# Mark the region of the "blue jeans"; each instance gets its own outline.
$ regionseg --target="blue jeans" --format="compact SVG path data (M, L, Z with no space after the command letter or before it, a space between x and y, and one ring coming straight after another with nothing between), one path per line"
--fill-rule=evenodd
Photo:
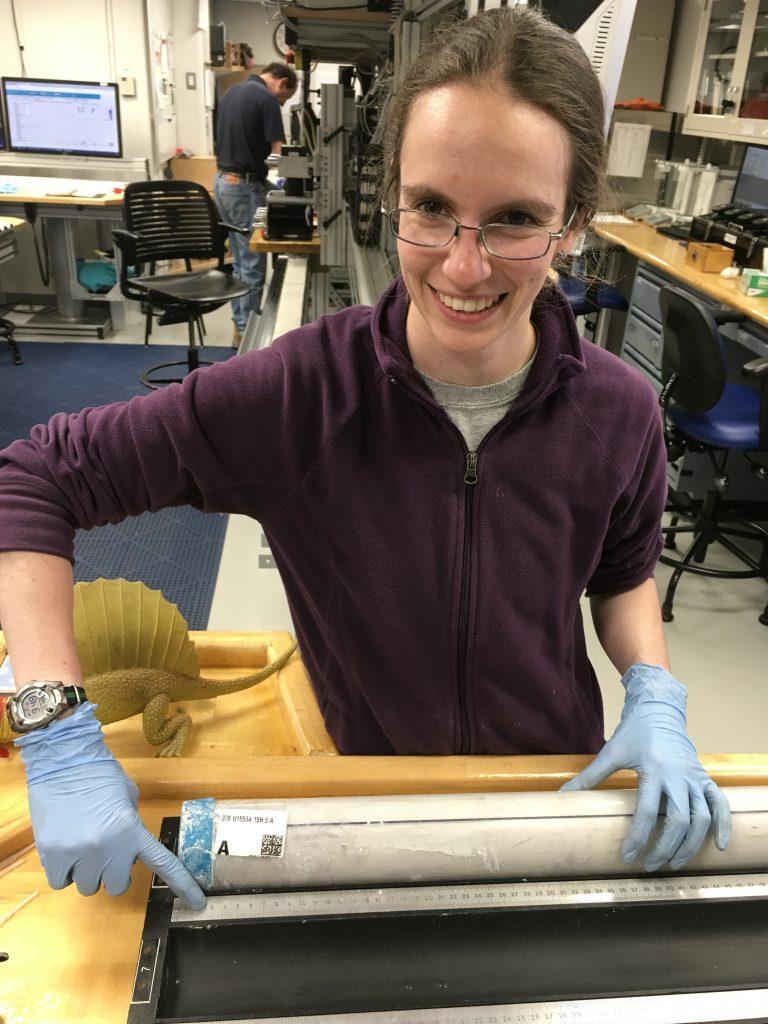
M232 301L233 320L240 332L244 331L250 312L261 313L261 299L266 273L266 254L249 251L250 234L256 209L265 204L265 191L262 186L243 182L231 184L224 180L222 174L217 171L214 186L214 198L222 220L236 226L250 229L248 236L229 232L229 239L234 275L251 288L247 294Z

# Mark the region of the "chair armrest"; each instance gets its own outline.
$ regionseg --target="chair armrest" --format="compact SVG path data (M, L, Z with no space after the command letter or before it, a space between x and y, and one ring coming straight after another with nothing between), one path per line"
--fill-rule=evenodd
M141 237L124 229L116 229L112 231L112 237L115 244L120 250L123 255L125 265L133 265L136 261L136 247Z
M219 222L218 226L224 230L250 236L252 233L253 228L243 228L224 222Z
M743 365L741 371L744 378L751 380L761 380L768 375L768 358L757 358Z
M718 308L712 311L713 318L716 324L721 325L731 323L741 323L746 319L745 315L730 309Z

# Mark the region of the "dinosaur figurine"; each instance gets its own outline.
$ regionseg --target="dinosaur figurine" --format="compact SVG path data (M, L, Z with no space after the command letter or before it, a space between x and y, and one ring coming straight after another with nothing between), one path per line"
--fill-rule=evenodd
M186 621L176 607L156 591L139 582L100 579L75 585L74 621L75 635L88 699L97 706L96 716L104 726L142 713L144 734L149 743L158 747L155 757L179 757L193 725L190 716L183 712L165 718L171 702L207 699L253 687L284 667L297 649L296 643L265 668L230 679L214 679L201 676L194 645L189 636ZM11 743L16 736L10 729L6 714L0 715L0 743ZM5 702L0 697L0 713Z

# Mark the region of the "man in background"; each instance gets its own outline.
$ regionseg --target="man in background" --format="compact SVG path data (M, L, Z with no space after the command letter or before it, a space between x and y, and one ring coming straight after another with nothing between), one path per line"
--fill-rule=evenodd
M271 153L279 153L285 138L280 107L297 91L297 76L295 70L282 62L272 62L258 75L228 89L218 105L216 120L216 142L217 170L214 189L216 203L223 220L237 227L251 228L257 207L265 205L267 171L266 160ZM239 343L251 310L259 314L266 270L266 255L249 251L249 236L230 232L229 239L235 276L251 287L248 294L233 301L234 344Z

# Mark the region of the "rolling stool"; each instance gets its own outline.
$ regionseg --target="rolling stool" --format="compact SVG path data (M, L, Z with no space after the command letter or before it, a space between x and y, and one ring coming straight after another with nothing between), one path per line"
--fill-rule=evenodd
M663 413L668 461L677 462L688 450L708 455L714 470L712 481L697 512L671 504L672 520L663 530L666 550L676 550L675 537L688 532L693 540L680 558L662 554L659 560L674 569L662 605L662 620L673 621L673 599L683 572L723 579L768 578L768 529L727 510L722 503L729 483L725 471L729 454L740 450L760 479L768 480L768 469L748 453L768 453L768 358L750 360L742 368L742 377L760 383L760 392L744 385L727 383L727 367L718 324L741 322L745 317L731 310L712 310L683 290L667 286L660 289L663 337L662 368L663 387L659 400ZM703 566L709 545L719 543L745 566L745 570L721 570ZM741 546L742 539L760 544L760 555L755 557ZM758 620L768 626L768 604Z
M4 318L0 318L0 338L5 340L12 354L12 360L14 365L21 365L22 361L19 349L14 337L15 325L12 321Z

